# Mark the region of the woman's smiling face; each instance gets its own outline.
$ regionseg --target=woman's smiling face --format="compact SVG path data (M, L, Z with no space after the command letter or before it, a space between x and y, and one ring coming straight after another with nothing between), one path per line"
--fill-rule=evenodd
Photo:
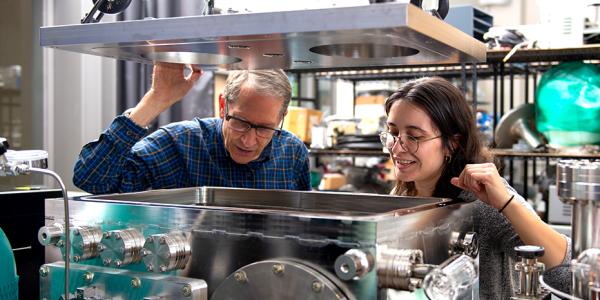
M430 116L421 106L409 101L400 100L393 104L390 110L387 121L389 128L389 132L397 136L408 135L415 137L418 142L433 139L419 144L418 150L414 153L408 152L402 148L398 140L390 152L395 168L395 172L398 179L404 182L414 182L418 192L417 196L431 196L445 163L445 155L448 155L444 149L442 139L434 137L439 136L439 131L432 122Z

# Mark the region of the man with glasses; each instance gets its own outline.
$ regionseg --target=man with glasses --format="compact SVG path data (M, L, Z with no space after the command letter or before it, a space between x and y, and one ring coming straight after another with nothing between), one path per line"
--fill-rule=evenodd
M98 194L131 192L149 189L163 189L202 186L215 186L268 189L310 190L310 180L308 152L304 144L298 137L282 129L283 122L292 94L291 85L284 70L248 70L232 72L228 77L225 88L219 98L219 118L197 119L170 124L145 137L148 124L158 115L185 96L203 72L195 71L185 77L183 71L155 65L152 87L135 108L128 110L121 116L117 117L99 139L84 146L75 166L73 180L76 186L90 193Z

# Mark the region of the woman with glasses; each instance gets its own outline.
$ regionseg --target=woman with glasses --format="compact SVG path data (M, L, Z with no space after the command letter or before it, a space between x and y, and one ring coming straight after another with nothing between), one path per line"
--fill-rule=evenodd
M571 261L571 240L553 230L539 218L530 205L500 176L492 155L483 145L476 126L472 108L458 88L440 77L426 77L407 82L386 100L385 107L389 130L380 134L382 144L389 150L397 180L390 194L403 196L459 198L468 201L477 200L480 224L480 299L508 299L513 296L518 285L518 276L514 269L514 263L518 261L513 248L525 244L545 247L545 256L539 259L549 267ZM544 278L548 283L565 291L570 290L570 276L567 268L560 268Z

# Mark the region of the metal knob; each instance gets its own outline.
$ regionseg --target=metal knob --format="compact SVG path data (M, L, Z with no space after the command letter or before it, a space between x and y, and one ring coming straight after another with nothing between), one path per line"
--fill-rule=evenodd
M368 252L364 252L360 250L356 249L351 249L344 254L338 257L335 262L335 271L338 277L343 280L358 280L362 278L371 270L374 263L374 259L372 254Z
M53 225L41 227L38 232L38 240L40 244L44 246L54 245L60 240L64 230L62 225L58 223L54 223Z
M514 249L516 255L522 259L521 262L517 262L514 269L520 273L520 288L517 294L528 296L535 296L541 294L539 279L539 275L545 270L545 264L537 262L537 258L543 256L545 252L544 247L524 245L525 246L519 246Z

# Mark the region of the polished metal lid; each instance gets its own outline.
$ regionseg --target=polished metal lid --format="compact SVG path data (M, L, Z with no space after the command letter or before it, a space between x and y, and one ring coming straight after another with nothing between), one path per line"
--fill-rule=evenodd
M189 65L195 69L262 69L271 68L294 69L350 68L379 66L483 62L486 57L486 48L484 44L441 20L430 15L412 4L395 2L374 5L293 11L200 16L55 26L40 28L40 46L143 63Z

